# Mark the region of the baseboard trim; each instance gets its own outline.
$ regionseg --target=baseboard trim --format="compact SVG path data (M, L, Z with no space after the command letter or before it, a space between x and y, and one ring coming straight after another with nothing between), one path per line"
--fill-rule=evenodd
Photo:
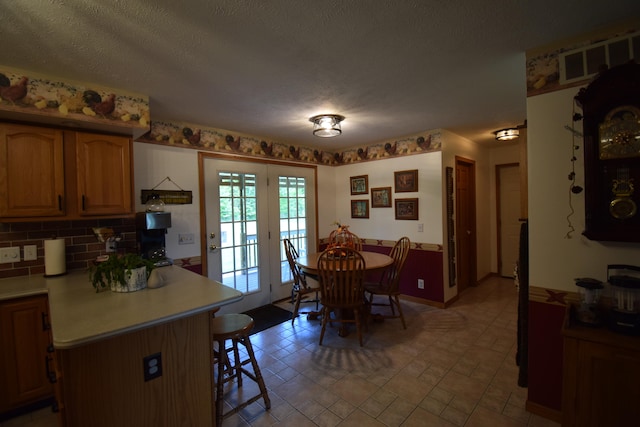
M526 403L525 408L528 412L556 422L558 423L562 423L562 412L554 409L549 408L539 404L527 400Z
M427 305L439 308L446 308L446 304L441 302L434 301L426 299L408 295L401 294L400 297L401 299L425 305Z

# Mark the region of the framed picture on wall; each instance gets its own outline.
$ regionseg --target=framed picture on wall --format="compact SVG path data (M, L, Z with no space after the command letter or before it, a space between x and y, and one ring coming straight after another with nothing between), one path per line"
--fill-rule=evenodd
M369 218L369 200L351 200L351 218Z
M391 187L383 187L379 188L371 188L371 208L384 207L391 207Z
M418 192L418 170L407 170L405 171L398 171L394 172L395 193L404 192Z
M408 198L404 199L395 199L395 220L418 220L419 217L418 212L418 198Z
M368 175L362 175L360 176L356 176L350 177L350 183L351 195L368 194Z

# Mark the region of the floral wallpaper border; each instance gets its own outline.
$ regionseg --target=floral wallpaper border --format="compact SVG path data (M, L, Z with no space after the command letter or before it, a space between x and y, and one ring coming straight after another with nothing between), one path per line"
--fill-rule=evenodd
M366 161L384 159L396 156L416 154L441 150L442 140L440 131L425 132L421 135L385 142L352 148L339 152L321 151L311 147L289 145L273 141L267 141L254 136L191 124L159 121L151 121L151 131L138 138L137 142L165 145L257 157L336 166Z
M334 166L437 151L441 151L442 139L440 130L426 131L421 134L347 149L339 152L323 151L313 147L286 144L240 133L186 123L151 120L148 97L140 94L130 94L112 89L81 83L76 83L0 65L0 112L18 113L26 118L52 118L60 120L60 124L80 122L107 127L132 129L134 137L139 142L175 146L256 157Z
M147 96L127 93L94 85L86 85L52 78L21 70L0 65L0 111L5 111L30 115L52 117L70 121L76 121L130 128L142 130L138 134L148 131L150 122L149 102Z
M586 79L561 85L559 81L560 75L560 64L559 62L560 54L576 49L637 32L637 28L613 32L606 36L591 36L579 42L575 42L559 48L554 48L542 53L538 53L530 56L527 52L526 65L527 97L582 85L590 79Z

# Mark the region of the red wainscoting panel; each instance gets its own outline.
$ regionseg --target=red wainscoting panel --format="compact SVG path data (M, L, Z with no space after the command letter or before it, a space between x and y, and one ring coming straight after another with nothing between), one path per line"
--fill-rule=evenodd
M402 294L437 302L444 302L443 263L443 256L442 252L411 249L407 258L400 280L400 290ZM391 247L368 245L364 245L363 249L367 251L389 254ZM425 289L418 289L417 283L418 279L423 279L425 283Z
M562 374L563 352L563 339L561 331L564 319L566 307L559 304L529 301L529 356L528 379L528 401L553 410L561 411L562 403Z

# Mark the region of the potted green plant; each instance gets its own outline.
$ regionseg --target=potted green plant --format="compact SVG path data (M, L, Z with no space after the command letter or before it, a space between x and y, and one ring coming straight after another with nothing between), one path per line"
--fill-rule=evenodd
M154 263L150 260L142 258L140 255L131 253L121 255L113 254L109 255L108 260L97 263L90 268L90 279L94 288L98 292L108 287L114 292L133 292L145 288L150 274L154 267Z

